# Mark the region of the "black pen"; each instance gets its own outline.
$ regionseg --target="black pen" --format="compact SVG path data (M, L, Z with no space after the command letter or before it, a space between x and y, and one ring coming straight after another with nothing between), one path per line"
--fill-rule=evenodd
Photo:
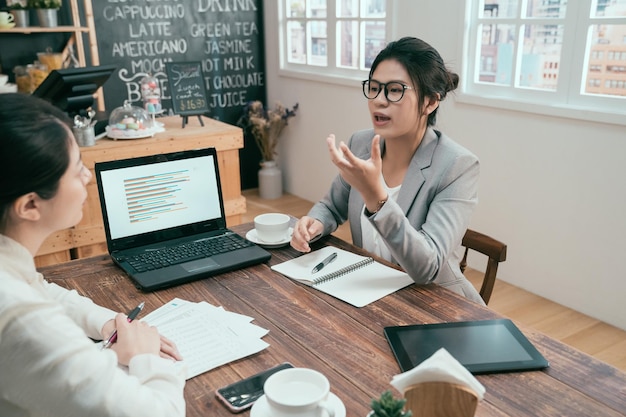
M144 302L141 302L138 306L128 313L127 318L128 322L132 322L139 314L142 310L145 304ZM103 343L102 349L104 349L109 348L112 344L116 342L117 338L117 330L115 330L104 344Z
M334 252L326 258L312 269L311 273L314 274L318 272L324 268L326 266L332 262L337 258L337 254L338 253Z

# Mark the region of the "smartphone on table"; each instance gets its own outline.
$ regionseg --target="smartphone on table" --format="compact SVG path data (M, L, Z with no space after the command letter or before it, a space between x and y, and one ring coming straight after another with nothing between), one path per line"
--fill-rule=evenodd
M251 407L257 399L261 397L264 393L263 388L264 384L268 377L277 372L284 369L293 368L291 363L286 362L281 364L221 388L217 389L215 393L218 399L233 413L239 413Z

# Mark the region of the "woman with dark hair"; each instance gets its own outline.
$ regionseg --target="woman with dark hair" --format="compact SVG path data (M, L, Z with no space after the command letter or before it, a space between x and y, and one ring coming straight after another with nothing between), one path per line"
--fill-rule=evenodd
M417 284L438 283L478 303L485 304L477 291L459 270L459 248L477 201L479 162L476 156L434 128L439 103L458 86L458 75L448 70L438 52L423 40L406 37L388 44L374 60L367 80L363 81L363 93L367 99L373 128L354 133L347 144L343 142L336 146L334 134L330 134L327 143L331 159L339 171L327 195L296 223L291 244L298 251L309 252L311 239L332 233L342 223L349 219L353 243L383 258L400 265Z
M21 94L0 94L0 375L0 415L4 417L19 416L185 416L185 404L183 393L185 379L173 362L182 359L175 345L159 335L157 330L138 320L129 323L125 315L96 305L91 300L71 291L45 281L35 268L34 257L44 240L53 232L73 226L82 219L82 207L87 197L86 186L93 176L80 160L80 150L72 134L70 120L62 112L43 100ZM102 349L91 340L107 339L117 329L117 341L108 349Z

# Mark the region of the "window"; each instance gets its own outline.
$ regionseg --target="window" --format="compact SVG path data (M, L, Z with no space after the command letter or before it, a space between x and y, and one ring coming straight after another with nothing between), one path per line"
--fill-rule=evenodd
M366 76L373 60L386 43L386 30L387 8L385 0L282 0L280 17L281 47L281 69L311 74L320 74L361 79Z
M502 106L504 101L512 108L564 116L579 117L582 112L590 119L626 124L626 91L623 87L626 80L622 56L626 54L626 0L468 0L468 30L465 34L465 63L462 96L469 101L477 100L483 104Z

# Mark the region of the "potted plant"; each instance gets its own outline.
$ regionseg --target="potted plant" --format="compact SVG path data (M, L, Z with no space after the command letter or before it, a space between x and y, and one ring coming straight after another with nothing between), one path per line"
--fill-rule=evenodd
M406 399L398 399L394 398L392 392L388 390L381 395L379 399L373 399L371 402L372 411L368 415L368 417L412 417L412 411L404 411L404 406L406 402Z
M13 16L16 27L28 27L30 22L29 21L29 14L28 0L7 0L7 6Z
M45 27L57 27L57 12L62 4L62 0L28 0L28 6L33 9L36 9L37 14L40 26Z
M252 135L261 153L262 161L260 162L261 168L259 172L259 193L262 198L271 199L280 197L282 194L282 174L278 168L276 161L276 150L281 132L288 123L288 119L295 116L298 108L297 102L290 110L277 102L274 109L265 109L263 103L259 100L250 102L243 108L243 113L237 123L246 132Z

